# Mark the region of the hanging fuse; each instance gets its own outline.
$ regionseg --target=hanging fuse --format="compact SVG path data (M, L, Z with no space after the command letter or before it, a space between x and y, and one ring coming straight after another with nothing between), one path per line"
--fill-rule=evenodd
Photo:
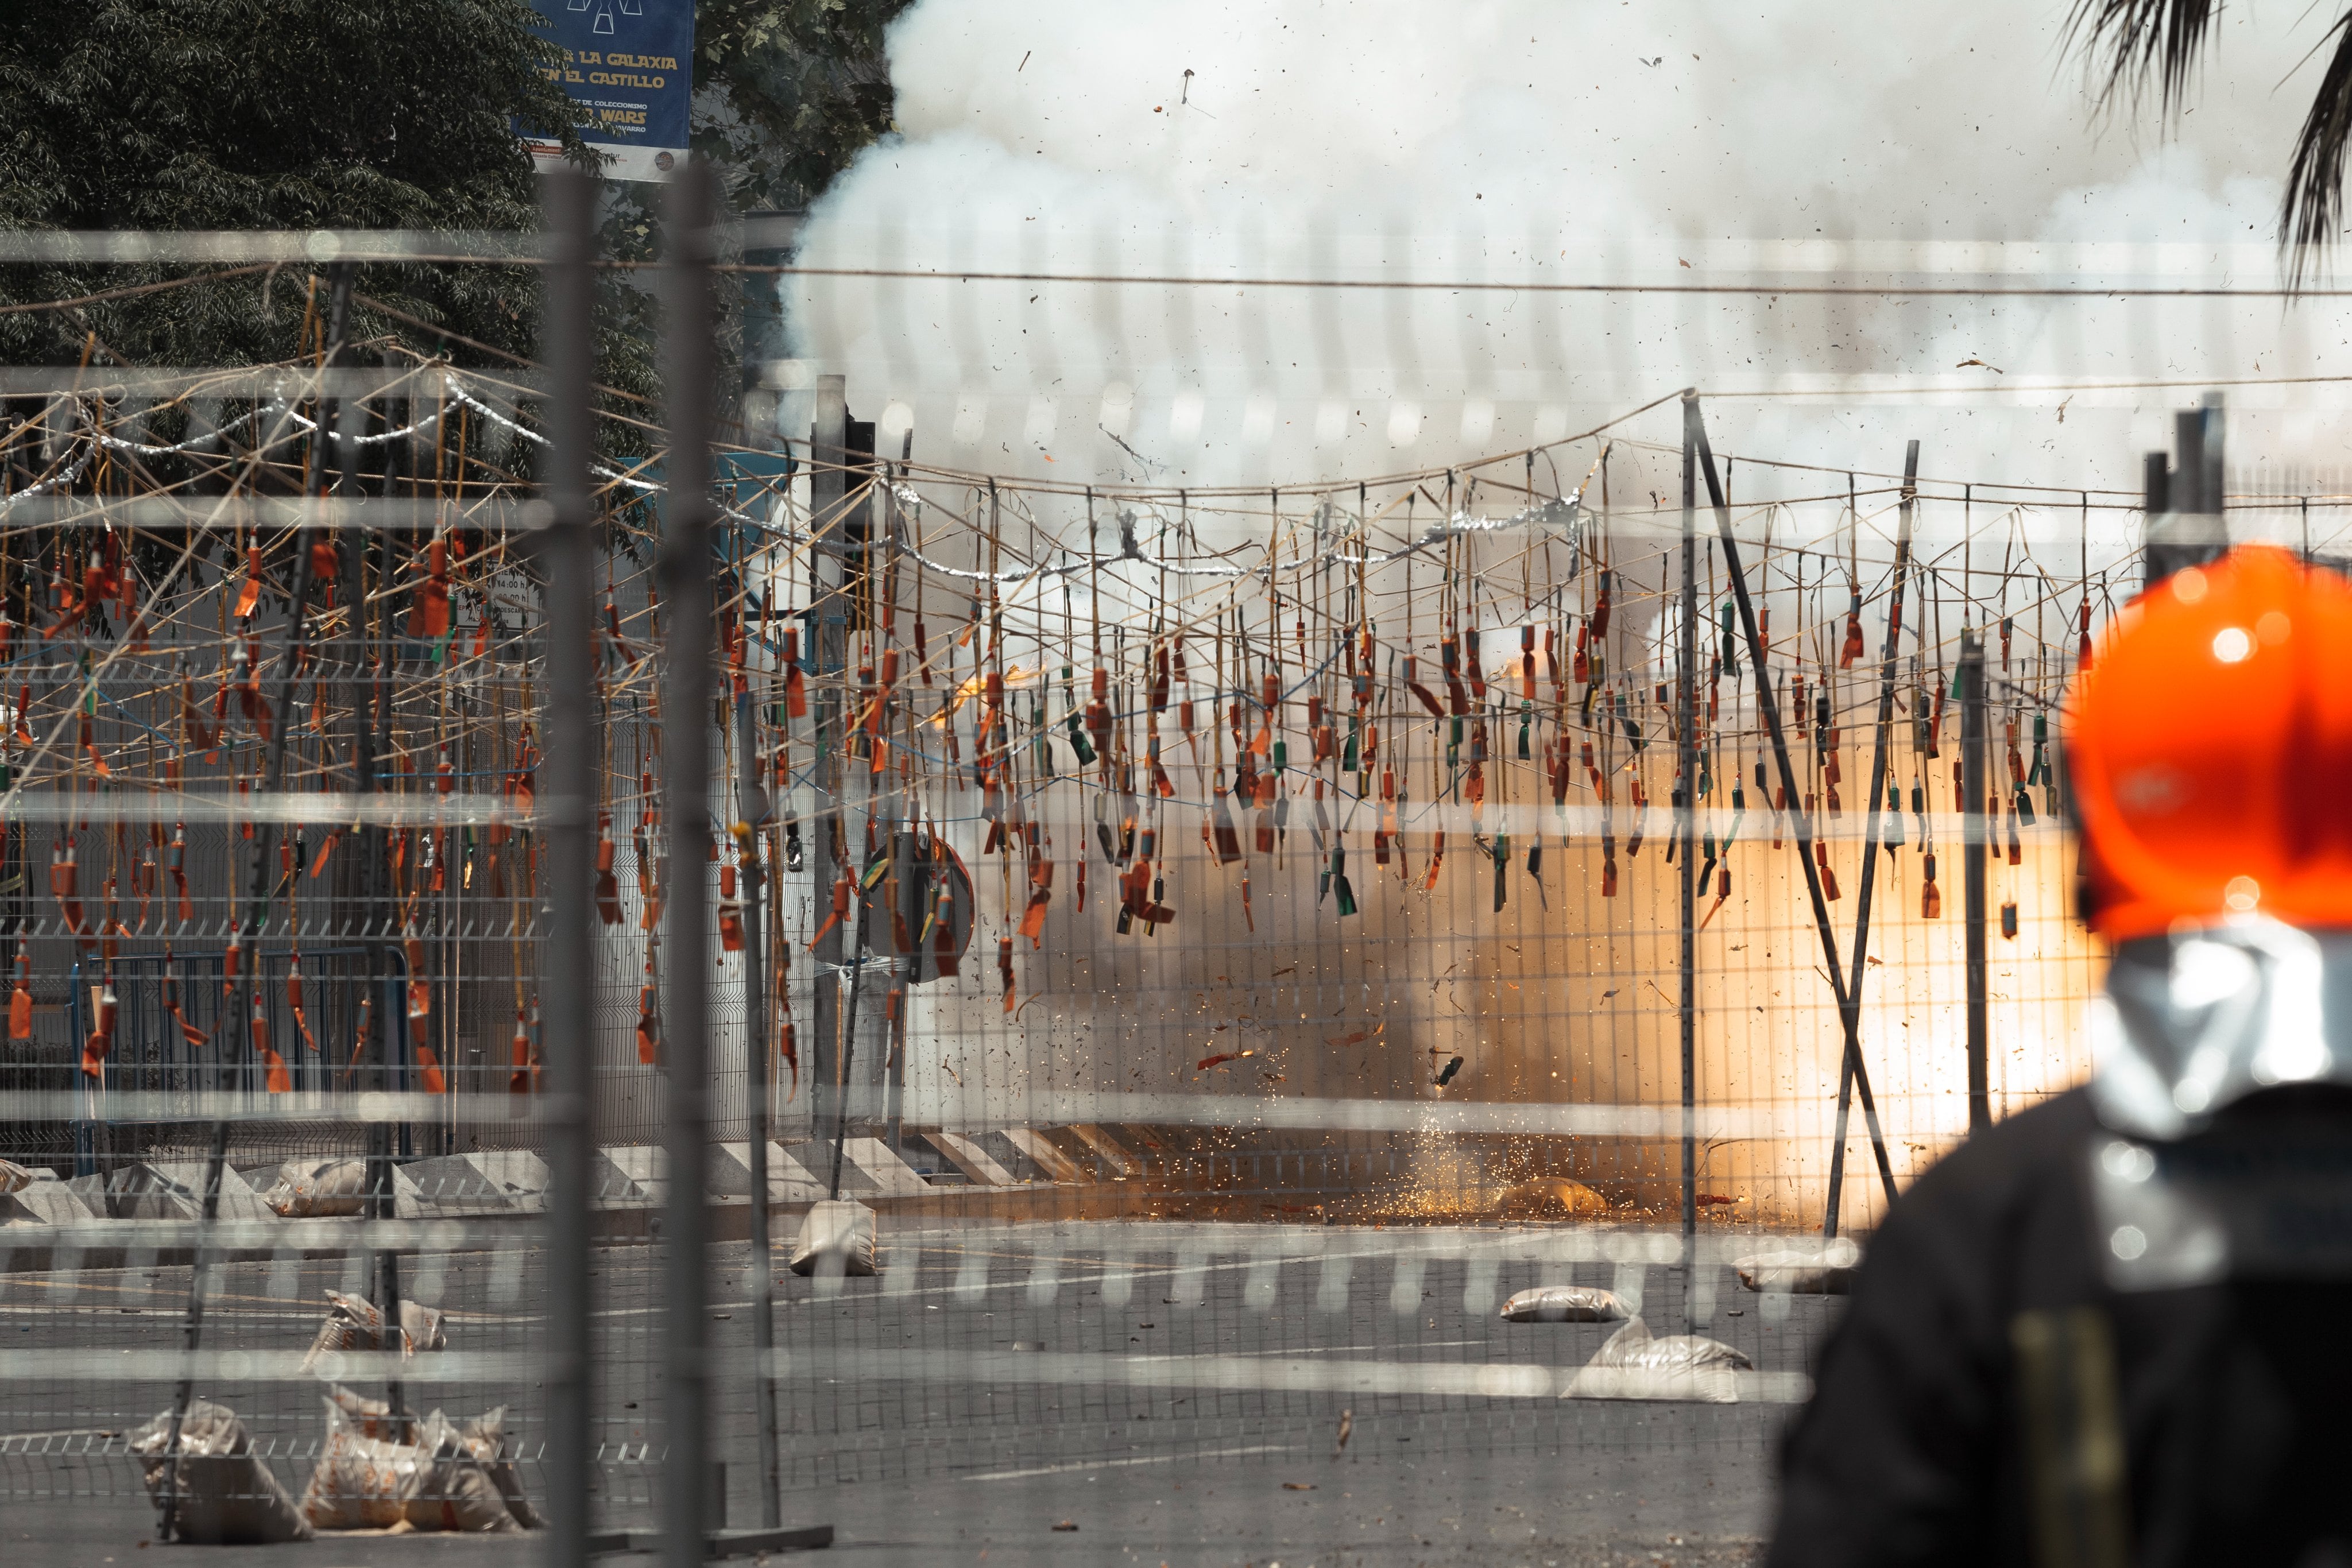
M257 606L263 578L263 551L258 546L248 546L246 551L245 573L231 617L242 621L251 616Z
M93 1080L103 1081L105 1061L110 1057L116 1031L119 1002L110 977L93 990L92 1028L84 1041L80 1065L83 1073ZM278 1092L278 1084L273 1081L272 1091Z
M610 814L600 812L599 831L595 865L594 902L601 922L607 925L617 925L622 918L617 879L614 870L615 851L610 830Z
M183 925L193 918L193 907L185 869L186 842L184 823L175 823L172 839L166 852L166 866L173 881L176 895L177 917Z
M1213 856L1219 864L1228 864L1242 858L1238 834L1233 817L1223 779L1221 775L1213 788L1212 829L1211 845Z
M656 988L650 982L641 986L639 1002L640 1010L635 1030L635 1037L640 1064L651 1066L660 1066L663 1059L662 1042L663 1038Z
M535 1087L536 1069L535 1062L536 1053L525 1012L518 1008L515 1018L515 1030L510 1042L510 1072L509 1089L510 1094L529 1093Z
M448 634L451 625L448 559L449 549L446 537L436 536L423 550L422 576L413 593L407 632L409 638L425 641L437 641Z
M1445 709L1436 697L1418 678L1418 658L1408 653L1403 660L1403 679L1411 694L1426 708L1433 717L1443 718L1445 715Z
M299 952L290 957L285 986L285 994L290 1016L294 1019L306 1048L311 1055L318 1054L318 1047L315 1036L308 1020L305 1006Z
M960 971L960 948L953 927L954 915L950 890L945 881L941 881L935 894L932 916L933 967L937 974L943 977L956 977Z
M281 1055L272 1047L268 1021L261 994L256 990L250 1021L251 1034L255 1053L264 1066L266 1090L272 1094L289 1093L292 1087L289 1071Z
M404 936L404 954L406 964L406 1011L412 1036L421 1037L431 1012L431 983L425 972L425 945L411 929Z
M788 627L782 632L782 658L785 678L784 709L788 720L804 717L808 710L804 676L800 660L798 630Z
M1447 691L1448 712L1455 718L1465 716L1469 710L1469 700L1461 679L1459 632L1441 640L1441 665Z
M28 1040L32 1038L34 1002L30 983L31 972L28 947L20 940L16 960L15 981L9 1006L9 1038L14 1040Z
M837 879L833 889L831 913L806 946L813 951L824 936L845 919L848 913L851 896L852 879L845 873Z
M1091 695L1085 711L1085 727L1092 737L1094 756L1100 758L1106 768L1109 766L1113 718L1108 700L1109 676L1108 669L1097 668L1091 673ZM1082 761L1091 761L1094 758L1082 758Z
M741 916L742 905L738 894L737 866L730 862L719 866L718 921L722 951L729 953L741 952L744 945L744 933Z
M1262 719L1259 730L1249 747L1251 753L1259 758L1268 757L1280 714L1280 691L1278 675L1269 671L1261 679L1260 702Z

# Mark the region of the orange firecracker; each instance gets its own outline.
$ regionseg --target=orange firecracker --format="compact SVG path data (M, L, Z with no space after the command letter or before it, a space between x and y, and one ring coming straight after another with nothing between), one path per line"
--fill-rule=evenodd
M28 949L21 941L16 962L16 977L9 1006L9 1036L12 1040L29 1040L32 1036L33 1016L33 998L30 984L30 966Z
M257 993L254 1001L251 1020L251 1033L256 1054L264 1066L266 1090L272 1094L291 1092L290 1076L281 1055L271 1047L268 1019L262 998Z

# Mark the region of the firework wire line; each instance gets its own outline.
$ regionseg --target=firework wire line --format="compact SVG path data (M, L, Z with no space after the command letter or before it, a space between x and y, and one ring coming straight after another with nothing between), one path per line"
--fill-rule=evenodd
M736 273L911 281L1459 293L1883 296L1903 298L2016 298L2294 299L2352 297L2352 287L2243 287L2180 285L1810 284L1785 282L1786 273L1826 270L1818 267L1753 267L1784 277L1738 282L1565 281L1476 279L1339 278L1270 276L835 267L720 263L713 270ZM0 235L0 263L124 265L173 264L260 266L307 263L538 266L550 261L546 239L537 233L485 231L464 236L434 231L16 231ZM603 260L601 269L632 270L657 267L660 264ZM1902 267L1854 267L1855 271L1904 271Z

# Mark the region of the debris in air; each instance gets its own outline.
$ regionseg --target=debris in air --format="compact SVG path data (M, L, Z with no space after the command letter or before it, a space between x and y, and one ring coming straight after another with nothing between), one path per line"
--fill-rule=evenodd
M1498 1206L1500 1212L1513 1218L1575 1218L1605 1215L1611 1207L1606 1197L1583 1183L1561 1177L1539 1177L1514 1184L1504 1191Z

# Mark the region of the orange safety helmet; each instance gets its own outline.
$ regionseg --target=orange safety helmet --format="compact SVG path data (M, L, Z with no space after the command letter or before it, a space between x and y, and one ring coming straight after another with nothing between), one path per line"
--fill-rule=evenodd
M2095 666L2077 680L2063 720L2073 805L2083 834L2090 924L2111 941L2164 933L2181 921L2201 924L2255 911L2300 927L2352 926L2352 581L2273 546L2242 546L2207 565L2180 570L2126 607Z

